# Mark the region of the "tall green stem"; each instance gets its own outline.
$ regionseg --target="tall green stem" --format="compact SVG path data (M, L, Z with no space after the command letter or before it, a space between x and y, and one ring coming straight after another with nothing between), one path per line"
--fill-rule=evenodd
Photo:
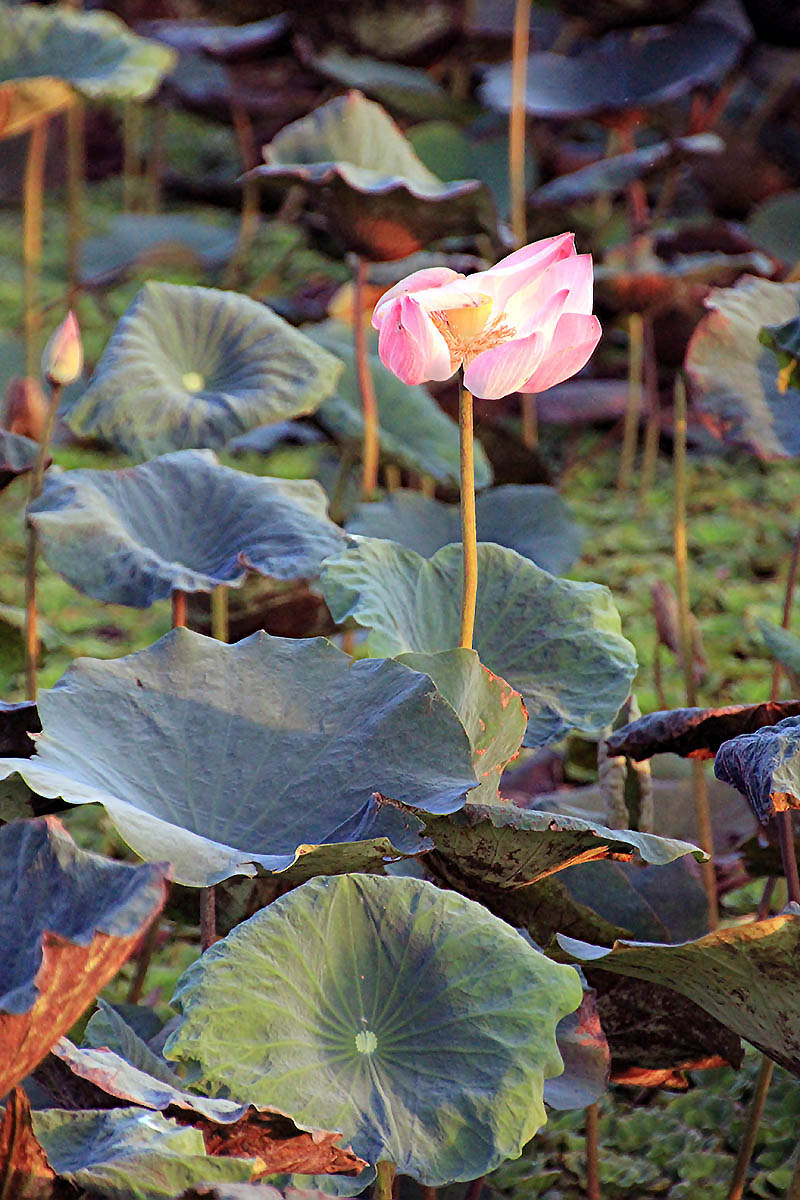
M24 178L23 209L24 312L26 376L31 377L38 375L38 340L41 318L39 306L39 280L41 267L42 245L44 175L48 132L48 118L41 118L30 130Z
M697 703L696 685L694 678L688 568L686 447L687 437L687 401L684 381L680 373L676 378L674 392L674 487L675 491L674 532L674 554L681 654L685 681L687 704L693 708ZM713 836L704 768L702 761L692 759L692 769L695 810L699 844L710 857L701 867L708 904L710 928L715 929L718 923L718 907L713 856Z
M211 622L212 636L220 641L227 642L229 638L228 588L223 584L214 589L211 595Z
M380 1161L377 1165L377 1175L372 1200L392 1200L394 1182L396 1174L396 1165L388 1161Z
M38 540L35 527L28 520L25 577L25 645L26 691L28 699L35 700L37 696L37 671L40 646L38 632L38 620L36 594L36 583ZM45 469L61 394L61 385L51 384L50 399L36 463L31 476L29 492L29 505L41 494Z
M471 393L464 387L462 378L460 385L459 420L460 438L460 491L463 570L463 581L459 646L472 649L477 595L478 575L476 520L475 503L473 413L473 399Z
M774 1070L774 1063L767 1056L762 1056L754 1091L748 1111L727 1200L741 1200L743 1195L750 1163L755 1145L757 1133L762 1116Z
M68 282L67 306L71 309L79 285L80 255L84 229L85 183L85 107L82 98L76 97L66 113L67 153L68 252L67 272Z
M599 1172L599 1109L596 1102L586 1108L585 1140L586 1160L586 1194L587 1200L600 1200L601 1194Z
M369 365L366 334L363 320L367 265L364 259L358 256L356 261L353 312L354 350L358 385L361 401L364 429L362 463L362 498L367 501L373 499L377 487L380 450L378 409L374 385Z
M623 441L617 479L617 492L622 493L627 492L630 486L636 452L643 396L643 319L639 313L631 313L628 319L629 344L628 353L628 393L624 424Z
M527 235L525 170L526 132L526 118L525 95L527 72L531 0L516 0L513 27L511 101L509 120L509 177L511 226L516 247L525 245Z

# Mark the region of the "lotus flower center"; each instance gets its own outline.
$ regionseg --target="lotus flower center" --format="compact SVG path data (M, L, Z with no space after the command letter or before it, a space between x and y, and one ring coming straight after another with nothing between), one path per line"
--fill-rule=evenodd
M431 312L430 318L444 338L450 352L452 370L456 370L462 363L466 364L484 351L495 347L515 335L515 329L507 323L503 316L492 318L493 300L484 294L479 294L466 303L459 306Z
M377 1049L378 1043L376 1035L370 1029L366 1029L359 1032L355 1038L355 1043L357 1051L362 1054L371 1054Z
M200 373L193 371L188 371L182 377L182 384L185 389L190 392L197 392L203 389L205 385L204 377Z

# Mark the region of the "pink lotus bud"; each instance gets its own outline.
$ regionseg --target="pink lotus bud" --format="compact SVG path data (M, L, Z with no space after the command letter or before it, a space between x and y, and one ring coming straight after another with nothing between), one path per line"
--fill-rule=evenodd
M80 377L83 367L83 350L79 327L74 313L70 311L51 336L42 355L42 371L49 384L61 386L71 384Z

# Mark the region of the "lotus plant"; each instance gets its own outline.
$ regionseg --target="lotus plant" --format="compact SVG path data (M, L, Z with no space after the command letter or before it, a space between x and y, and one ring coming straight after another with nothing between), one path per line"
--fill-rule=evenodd
M584 366L595 349L601 334L600 323L592 313L592 256L576 254L572 233L566 233L522 247L488 270L465 276L443 266L416 271L386 292L374 309L372 324L379 332L379 353L384 365L408 385L445 380L460 370L461 516L463 555L463 584L460 645L471 649L477 591L477 547L475 513L472 398L499 399L516 392L541 392L572 376Z

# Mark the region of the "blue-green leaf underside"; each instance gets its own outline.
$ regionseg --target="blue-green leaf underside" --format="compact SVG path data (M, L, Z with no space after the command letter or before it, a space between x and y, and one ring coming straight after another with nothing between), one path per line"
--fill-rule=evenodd
M339 1129L355 1151L369 1161L392 1160L400 1171L433 1186L477 1177L520 1151L543 1121L542 1084L562 1069L554 1037L557 1021L580 1004L582 991L578 976L539 954L520 935L475 903L420 880L351 875L310 881L238 927L182 976L174 1000L184 1019L165 1047L166 1056L196 1065L207 1087L237 1099L246 1092L292 1111L296 1119ZM230 977L234 970L249 982L234 1010L230 1003Z
M82 593L112 603L144 608L176 591L210 591L218 585L241 586L249 569L282 580L316 577L324 558L343 546L341 530L328 519L326 496L316 481L274 479L254 476L220 465L212 451L186 450L164 456L135 467L116 470L80 469L47 473L42 494L28 510L48 564Z

